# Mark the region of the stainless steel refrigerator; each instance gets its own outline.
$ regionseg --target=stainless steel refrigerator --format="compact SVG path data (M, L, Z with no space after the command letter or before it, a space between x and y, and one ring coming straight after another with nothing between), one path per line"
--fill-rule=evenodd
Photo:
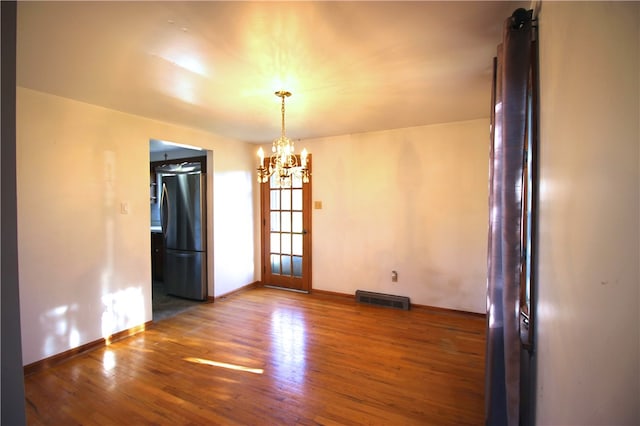
M200 172L161 174L162 189L161 198L161 222L165 243L164 274L165 291L169 294L187 299L202 300L207 299L207 253L206 210L206 175Z

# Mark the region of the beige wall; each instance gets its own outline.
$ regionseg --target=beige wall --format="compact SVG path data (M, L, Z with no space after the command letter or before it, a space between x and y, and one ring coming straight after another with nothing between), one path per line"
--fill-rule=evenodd
M180 142L208 149L213 157L212 194L209 200L210 246L210 294L223 294L255 281L257 253L253 225L257 211L255 207L252 150L249 144L225 139L199 131L171 125L25 89L17 88L17 156L18 236L23 362L28 364L111 334L151 320L149 177L149 139L154 138ZM128 203L128 214L121 214L121 203Z
M322 209L313 211L313 289L352 294L358 289L408 296L413 303L474 312L486 312L486 269L488 156L489 151L488 120L470 121L326 138L299 142L298 149L305 147L313 154L313 200L322 202ZM398 271L398 283L391 282L391 270Z
M539 284L537 339L538 372L537 395L537 423L543 425L640 425L639 274L639 126L639 11L637 3L580 3L546 2L542 4L540 21L541 145L539 241Z

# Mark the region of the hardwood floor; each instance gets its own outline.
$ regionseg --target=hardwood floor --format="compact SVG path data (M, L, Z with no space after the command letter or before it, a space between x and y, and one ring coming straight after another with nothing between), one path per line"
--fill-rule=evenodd
M484 382L485 320L478 316L418 309L403 311L356 304L353 299L324 295L308 295L263 288L257 288L195 307L175 317L159 322L146 331L25 378L28 424L74 425L129 425L146 424L169 425L292 425L356 425L360 424L393 425L481 425L484 420Z

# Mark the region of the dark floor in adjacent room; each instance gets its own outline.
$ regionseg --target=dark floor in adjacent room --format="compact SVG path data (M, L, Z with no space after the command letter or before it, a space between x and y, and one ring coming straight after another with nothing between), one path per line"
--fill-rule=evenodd
M167 294L163 281L154 280L152 290L152 318L154 322L169 318L174 316L198 305L206 302L191 300L177 297Z

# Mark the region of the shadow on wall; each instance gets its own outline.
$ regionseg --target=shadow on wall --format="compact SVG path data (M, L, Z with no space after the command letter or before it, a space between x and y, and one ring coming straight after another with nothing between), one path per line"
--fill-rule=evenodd
M80 335L78 330L76 321L79 309L76 303L71 305L63 305L53 308L41 315L40 320L41 327L47 337L44 342L44 349L43 353L47 356L57 353L61 347L67 347L74 348L80 346Z
M102 330L102 337L106 339L114 333L141 325L144 323L145 304L141 286L137 286L106 294L102 297L103 311L101 320Z

